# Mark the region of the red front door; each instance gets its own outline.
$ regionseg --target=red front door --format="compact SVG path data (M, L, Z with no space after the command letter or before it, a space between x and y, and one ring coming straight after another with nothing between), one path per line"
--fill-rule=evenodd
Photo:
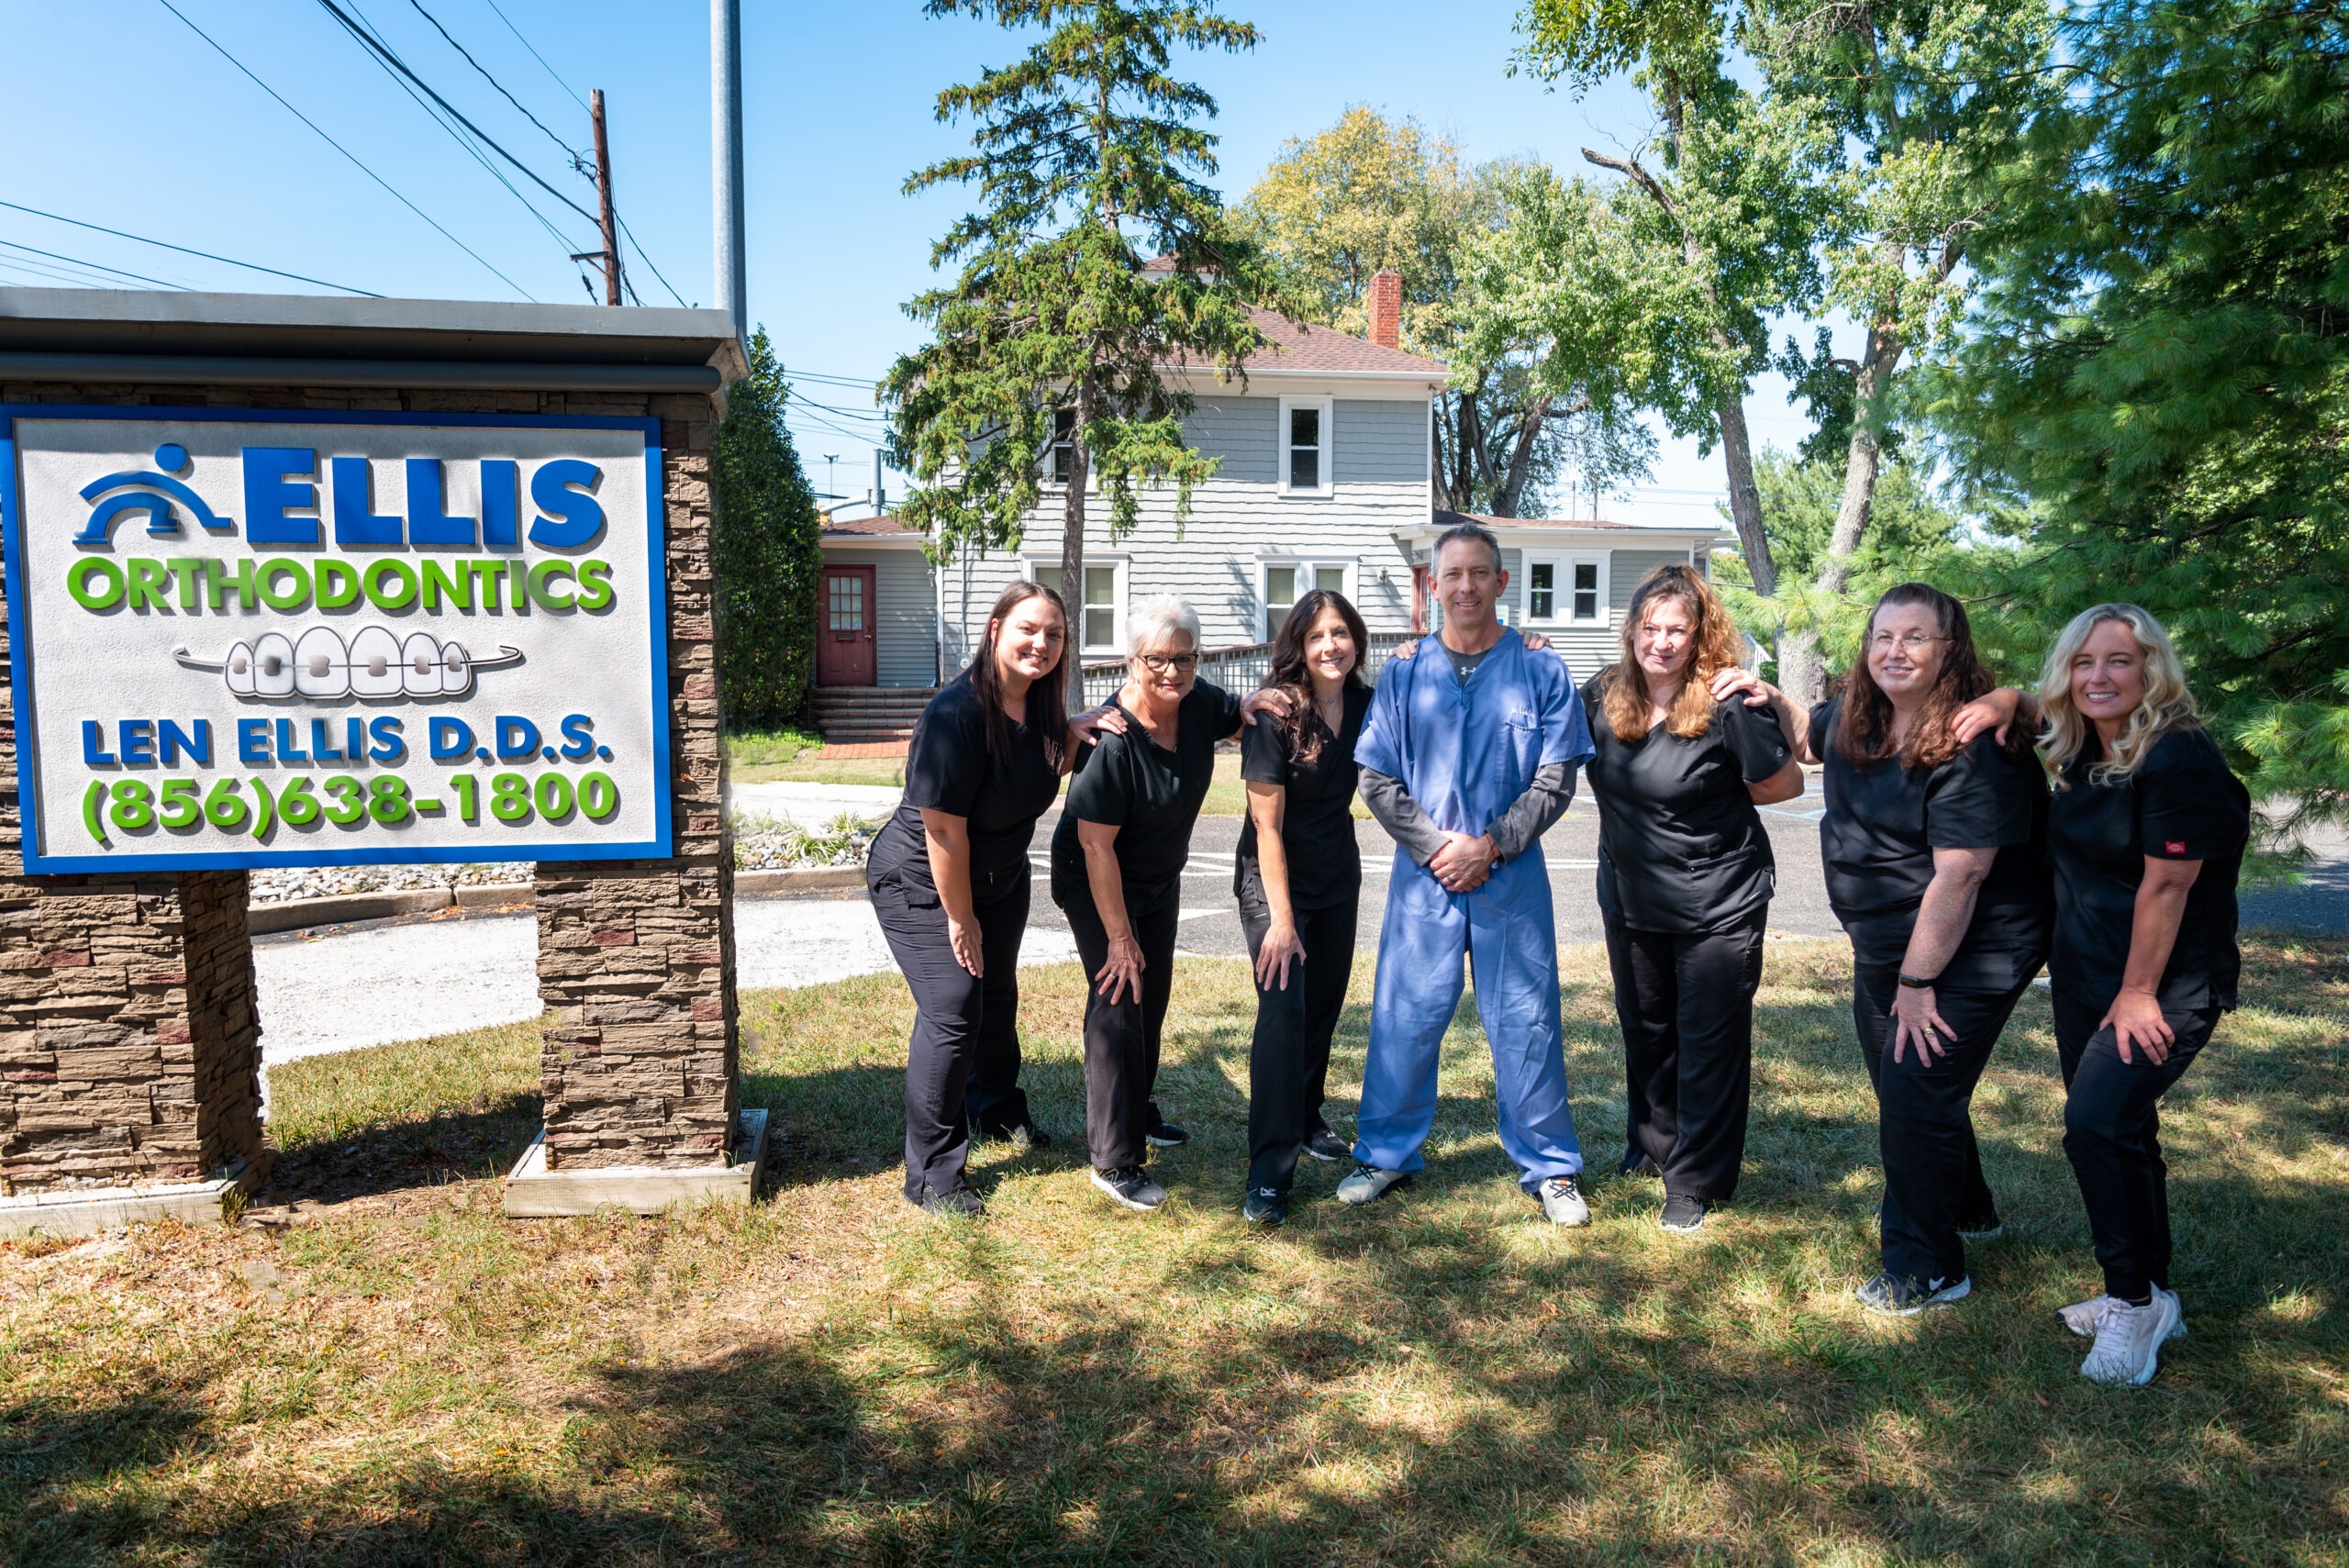
M1411 606L1411 630L1417 634L1424 634L1428 629L1429 568L1425 565L1413 565L1412 570Z
M870 686L876 684L877 662L874 620L875 567L829 564L823 569L818 652L817 684L827 686Z

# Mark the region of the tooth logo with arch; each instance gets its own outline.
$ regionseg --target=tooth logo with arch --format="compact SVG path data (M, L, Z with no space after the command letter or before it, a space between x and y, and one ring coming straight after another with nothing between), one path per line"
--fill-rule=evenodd
M245 701L298 697L328 700L350 696L384 701L464 695L472 690L474 672L518 664L524 657L518 650L501 645L494 656L477 660L459 641L440 641L425 631L410 632L404 639L384 627L370 625L356 630L348 643L330 627L312 627L295 639L273 630L233 646L221 660L194 658L184 645L172 651L182 667L221 672L229 693Z

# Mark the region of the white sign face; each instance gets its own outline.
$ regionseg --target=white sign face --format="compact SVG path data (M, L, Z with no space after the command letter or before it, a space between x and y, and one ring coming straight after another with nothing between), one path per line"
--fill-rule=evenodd
M670 854L666 606L658 421L641 419L0 406L0 486L25 862L28 874L417 862L658 858Z

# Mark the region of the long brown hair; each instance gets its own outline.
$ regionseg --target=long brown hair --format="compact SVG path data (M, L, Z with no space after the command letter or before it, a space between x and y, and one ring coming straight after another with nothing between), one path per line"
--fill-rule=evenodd
M1844 759L1865 765L1898 752L1904 770L1932 769L1947 762L1962 749L1954 733L1953 721L1959 707L1994 689L1996 683L1976 651L1965 610L1956 598L1926 584L1911 582L1887 590L1872 609L1862 637L1859 655L1841 684L1842 706L1833 743ZM1888 608L1920 606L1932 611L1947 645L1939 672L1904 742L1897 750L1890 740L1893 705L1874 678L1866 657L1877 617ZM2009 745L2029 742L2017 725Z
M1297 598L1273 640L1266 688L1280 691L1290 698L1288 710L1278 721L1289 742L1293 761L1307 765L1316 761L1331 734L1315 702L1312 680L1306 661L1306 639L1325 608L1338 612L1355 645L1355 662L1345 677L1346 687L1364 688L1363 662L1367 654L1368 632L1356 609L1342 595L1325 589L1314 589Z
M1658 600L1675 600L1686 607L1693 625L1688 661L1680 690L1664 724L1668 733L1686 739L1701 738L1709 729L1716 708L1709 685L1714 674L1739 662L1733 628L1728 612L1705 579L1688 566L1674 563L1653 569L1635 587L1620 628L1621 658L1601 673L1604 715L1617 740L1627 743L1642 740L1649 731L1650 699L1635 651L1635 636L1651 606Z
M1047 762L1057 771L1063 765L1066 730L1065 685L1073 633L1063 601L1055 590L1033 581L1021 580L1006 586L990 610L984 641L964 673L985 716L987 746L991 755L1000 755L1008 749L1009 741L995 652L1006 619L1018 606L1032 598L1045 598L1062 617L1064 635L1062 653L1050 671L1030 684L1025 701L1027 727L1040 732Z

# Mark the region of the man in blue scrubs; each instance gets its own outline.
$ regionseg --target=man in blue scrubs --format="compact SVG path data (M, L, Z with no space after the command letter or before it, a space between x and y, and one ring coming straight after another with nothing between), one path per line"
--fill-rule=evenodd
M1381 937L1353 1173L1339 1184L1341 1201L1366 1205L1414 1178L1436 1106L1440 1045L1461 996L1464 953L1496 1070L1500 1140L1549 1221L1570 1226L1588 1223L1564 1065L1558 972L1550 885L1538 840L1571 802L1575 768L1594 754L1586 719L1566 664L1552 651L1533 652L1498 623L1497 607L1508 582L1494 534L1469 523L1441 535L1431 554L1432 588L1443 606L1443 628L1411 657L1385 666L1356 751L1364 803L1397 841Z

